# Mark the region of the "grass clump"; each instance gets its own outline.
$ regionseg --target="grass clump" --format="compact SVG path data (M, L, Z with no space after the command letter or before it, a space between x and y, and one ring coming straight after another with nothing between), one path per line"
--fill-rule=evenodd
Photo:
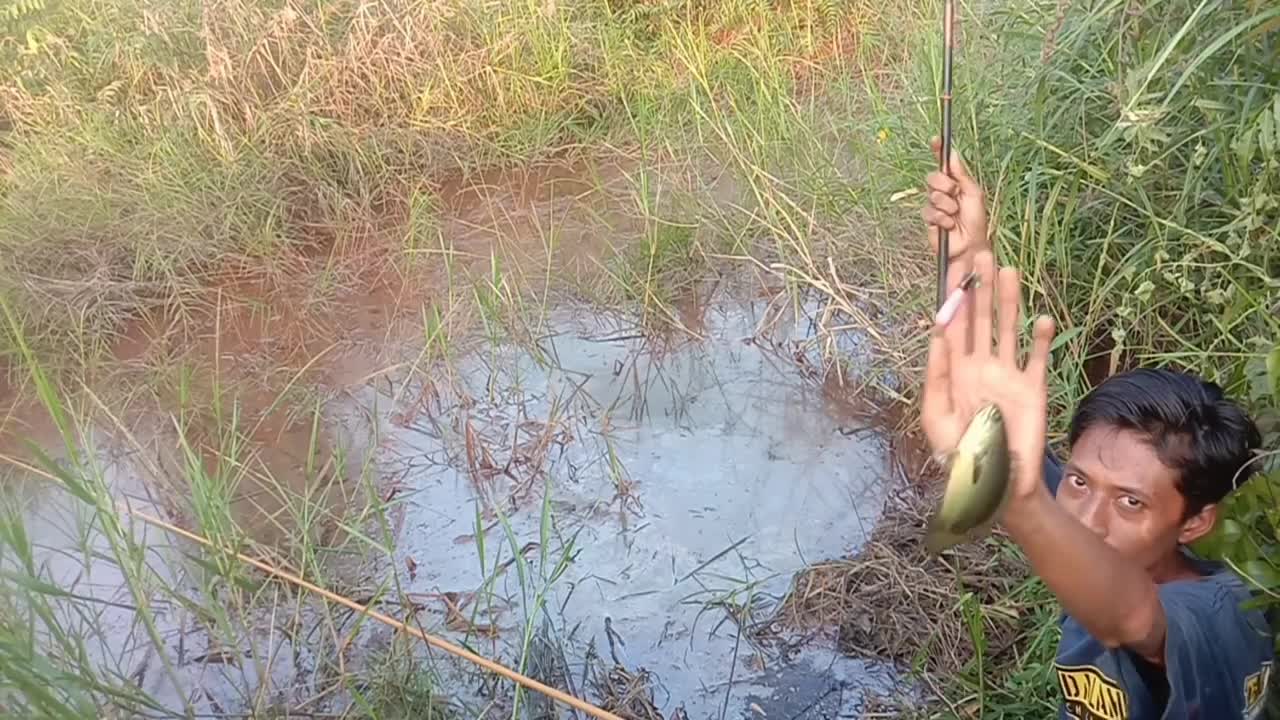
M952 706L976 702L979 707L1012 702L1029 715L1039 716L1053 711L1050 666L1037 658L1057 640L1050 595L1039 581L1027 578L1027 562L1000 534L959 548L946 561L927 553L920 541L930 509L941 491L922 493L909 489L891 498L882 519L856 557L814 564L801 573L774 618L792 630L838 627L836 639L841 650L854 656L885 658L935 681L970 684L978 691L976 696L950 699ZM1014 688L985 688L989 668L1020 667ZM1029 624L1040 628L1037 635L1029 638L1024 631Z
M805 3L610 3L599 0L426 4L396 0L374 2L67 0L18 3L0 32L0 281L42 360L76 368L109 348L128 318L155 305L181 306L228 261L270 268L280 254L326 252L337 242L381 232L402 241L427 226L414 199L492 165L524 165L562 154L622 154L646 165L674 155L692 162L726 156L750 178L755 202L832 197L833 175L797 194L769 172L783 161L814 164L830 148L815 142L814 108L798 105L795 95L847 81L847 73L881 64L904 52L874 7L852 0ZM619 252L628 267L615 273L631 290L659 266L687 266L689 240L661 225L646 232L649 253ZM0 355L19 365L12 338L0 336ZM643 189L635 213L651 220L650 189ZM774 212L768 225L801 227Z

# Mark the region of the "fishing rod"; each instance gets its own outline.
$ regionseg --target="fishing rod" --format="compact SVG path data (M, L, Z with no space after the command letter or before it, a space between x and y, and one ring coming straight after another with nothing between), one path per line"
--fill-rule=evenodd
M952 82L955 12L954 0L944 0L943 15L943 33L944 49L943 72L943 86L941 96L941 139L940 170L950 176L950 161L952 142ZM949 232L945 227L939 227L939 238L937 268L937 308L941 308L946 300L946 284L949 266Z
M925 535L925 546L933 555L967 540L977 532L990 531L1007 497L1010 469L1007 435L1002 416L996 406L987 403L971 419L948 460L947 478L942 498L929 519ZM941 135L940 170L949 176L953 129L952 123L953 57L955 34L955 0L943 0L943 84L941 94ZM949 299L947 289L950 250L948 229L939 226L937 269L937 322L945 326L959 310L965 294L977 283L976 269L971 269Z

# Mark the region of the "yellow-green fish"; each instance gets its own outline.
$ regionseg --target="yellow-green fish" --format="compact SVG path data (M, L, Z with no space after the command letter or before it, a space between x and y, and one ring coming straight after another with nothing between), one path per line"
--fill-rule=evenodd
M987 405L978 411L950 455L950 467L942 501L927 525L926 548L936 554L951 546L965 542L973 531L980 529L984 532L993 524L1006 499L1010 472L1010 461L1005 427L999 410L993 405Z

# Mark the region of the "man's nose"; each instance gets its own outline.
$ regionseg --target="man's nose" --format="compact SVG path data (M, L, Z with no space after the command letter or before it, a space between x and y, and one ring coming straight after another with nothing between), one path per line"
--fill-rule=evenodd
M1095 494L1087 499L1081 520L1084 525L1100 537L1106 537L1108 516L1105 511L1105 503L1104 499Z

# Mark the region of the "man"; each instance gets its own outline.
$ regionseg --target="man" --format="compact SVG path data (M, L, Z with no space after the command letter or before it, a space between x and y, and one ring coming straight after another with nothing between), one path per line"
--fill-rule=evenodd
M1012 463L1010 498L1000 521L1064 609L1055 673L1063 696L1058 717L1091 720L1178 718L1259 718L1273 661L1275 640L1262 611L1241 607L1251 598L1248 586L1225 566L1196 559L1184 546L1212 531L1221 499L1254 472L1251 457L1262 441L1254 422L1212 384L1189 375L1163 370L1137 370L1110 378L1084 397L1069 423L1070 457L1063 466L1046 455L1047 367L1054 324L1047 316L1035 320L1032 343L1024 368L1018 362L1019 274L1012 267L997 270L987 241L982 192L956 156L950 174L930 173L924 215L936 253L938 227L950 230L950 291L971 268L980 278L949 325L933 330L920 412L928 441L937 454L952 450L978 406L992 401L1004 415Z

